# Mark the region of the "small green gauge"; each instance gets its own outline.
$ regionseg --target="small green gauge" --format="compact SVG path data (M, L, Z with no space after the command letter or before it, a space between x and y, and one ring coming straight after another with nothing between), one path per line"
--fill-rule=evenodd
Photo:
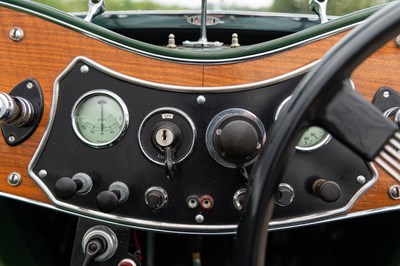
M101 148L111 146L120 140L124 134L129 124L129 115L126 106L120 97L113 93L107 90L94 90L83 95L78 99L73 108L72 115L72 124L74 131L81 141L92 147Z
M328 143L331 138L331 135L325 130L317 126L312 126L308 128L307 128L300 139L299 143L297 144L296 149L300 151L310 151L315 150L321 147L327 143ZM281 111L290 99L292 97L290 96L284 100L280 105L277 110L275 114L275 120L277 120Z
M329 134L323 129L317 126L312 126L308 128L307 128L305 132L303 134L297 146L296 145L296 149L304 151L307 151L316 149L324 145L330 140L331 136L330 134Z

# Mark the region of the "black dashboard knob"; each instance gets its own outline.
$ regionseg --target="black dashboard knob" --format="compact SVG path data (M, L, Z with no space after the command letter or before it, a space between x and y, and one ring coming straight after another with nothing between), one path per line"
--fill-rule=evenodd
M70 199L76 194L80 195L84 195L90 192L92 188L93 184L92 179L90 176L85 173L80 172L82 173L77 173L71 178L67 177L63 177L58 180L55 184L55 192L57 196L61 199L66 200Z
M341 189L340 187L336 182L324 180L325 179L320 179L316 181L315 181L313 185L313 190L315 194L323 200L327 202L334 202L339 199L339 198L341 194Z
M96 199L96 204L99 209L103 212L108 213L112 212L118 207L120 203L122 203L126 202L129 196L129 188L124 183L120 182L116 182L112 183L107 191L102 191L104 192L99 193Z
M61 199L66 200L70 199L75 195L77 191L81 189L83 185L82 181L78 180L73 180L72 178L66 177L61 177L55 184L55 192L57 196Z
M114 191L103 191L97 196L96 200L96 204L97 206L102 212L109 213L113 211L118 207L119 203L119 198L116 192Z
M222 150L226 153L226 159L237 162L243 162L248 160L248 156L252 156L257 150L257 146L259 142L259 139L257 131L253 125L246 121L242 120L237 120L230 122L222 128L220 139L221 146Z

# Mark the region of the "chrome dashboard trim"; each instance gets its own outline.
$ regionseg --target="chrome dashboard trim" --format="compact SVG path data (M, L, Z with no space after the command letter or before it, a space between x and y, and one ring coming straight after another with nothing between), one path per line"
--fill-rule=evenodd
M291 49L319 40L332 36L351 29L362 23L363 21L359 22L315 36L296 43L271 50L250 55L223 59L204 59L184 58L180 58L163 55L158 54L141 50L110 39L90 32L72 24L38 12L9 3L0 2L0 6L12 7L14 9L20 10L28 14L32 14L38 17L58 24L66 27L102 42L122 49L152 58L165 60L175 62L179 62L191 64L198 63L209 63L218 64L232 62L236 62L260 57L277 53L282 51Z
M33 170L46 144L51 132L53 125L58 103L59 89L60 82L76 64L80 60L90 67L95 67L99 70L117 78L133 83L159 89L164 89L172 91L197 93L202 92L212 92L217 93L231 91L236 91L254 88L258 86L273 84L278 80L282 81L304 71L308 70L315 62L305 67L301 68L301 72L297 70L274 79L244 85L224 87L187 87L167 85L144 81L121 74L98 64L91 60L84 57L76 57L68 66L56 79L54 83L52 104L48 123L46 129L38 147L28 167L28 173L56 206L54 209L60 209L67 213L71 213L75 212L75 215L85 216L94 219L103 219L109 222L133 227L162 232L204 234L230 234L235 232L237 224L221 225L175 224L174 223L154 222L143 220L123 217L83 208L63 202L59 201L55 197L45 185L40 178ZM378 177L378 172L372 163L368 163L373 174L372 180L365 185L364 189L355 194L348 204L344 207L340 209L281 221L275 221L271 222L271 227L287 228L299 226L304 222L318 220L324 217L346 212L353 206L358 198L370 187L375 183ZM5 194L0 192L0 196Z

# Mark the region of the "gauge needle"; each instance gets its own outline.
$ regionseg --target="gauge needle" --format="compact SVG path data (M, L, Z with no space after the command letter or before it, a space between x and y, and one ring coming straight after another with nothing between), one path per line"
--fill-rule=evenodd
M100 119L101 123L101 131L103 132L104 125L103 120L104 120L103 118L103 114L104 110L103 112L104 108L103 105L107 103L106 101L102 100L101 100L97 103L100 104L101 108L101 115Z

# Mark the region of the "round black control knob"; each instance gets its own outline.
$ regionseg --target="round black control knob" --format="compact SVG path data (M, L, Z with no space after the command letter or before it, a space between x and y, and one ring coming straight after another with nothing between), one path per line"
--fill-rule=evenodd
M129 196L129 189L126 184L118 181L113 183L112 183L107 191L104 191L99 194L98 195L96 199L96 204L99 209L103 212L108 213L112 212L117 208L120 203L122 203L126 202Z
M80 195L84 195L90 192L92 188L93 184L92 179L88 174L80 172L81 173L76 173L72 178L66 177L61 178L56 182L55 187L55 192L57 196L61 199L66 200L70 199L76 194Z
M118 207L119 203L119 198L116 192L114 191L103 191L97 196L96 200L96 204L97 206L102 212L109 213L113 211Z
M71 178L67 177L63 177L58 180L55 185L55 192L57 196L61 199L66 200L70 199L75 195L77 191L81 189L83 185L83 182L79 180L74 180Z
M341 189L340 187L336 182L324 180L325 179L320 179L316 181L315 181L313 185L313 190L315 194L323 200L327 202L334 202L339 199L339 198L341 194Z
M248 156L252 156L257 150L257 146L259 145L259 139L257 131L253 125L246 121L240 120L229 122L229 123L223 127L220 136L220 141L222 150L226 153L226 159L231 161L238 162L238 163L248 161Z

